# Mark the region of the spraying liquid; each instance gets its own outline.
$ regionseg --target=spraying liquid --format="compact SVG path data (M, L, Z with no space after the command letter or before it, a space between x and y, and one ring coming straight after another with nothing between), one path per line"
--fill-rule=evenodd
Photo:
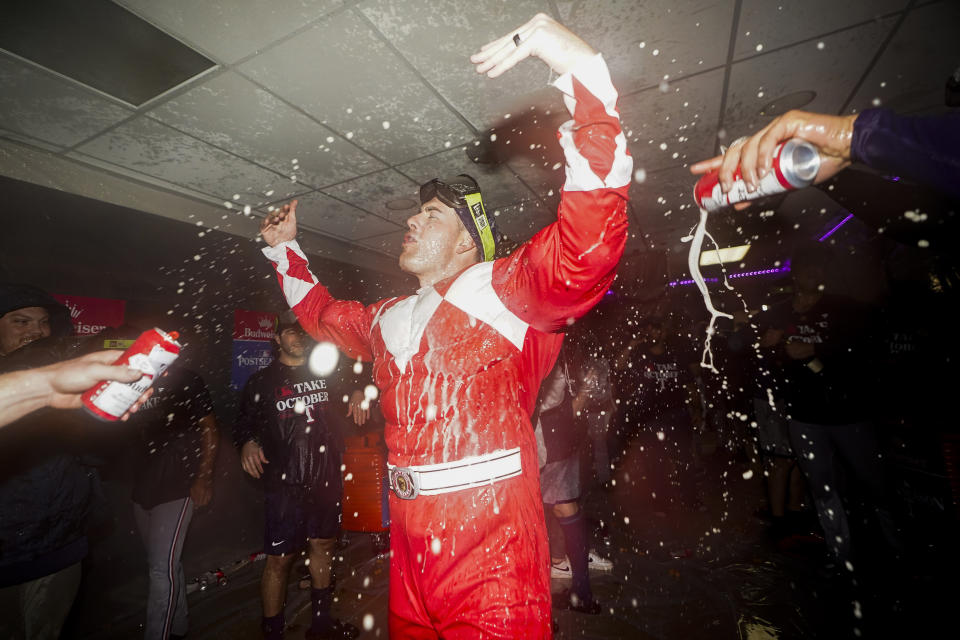
M813 183L820 168L821 161L817 147L803 140L794 138L778 145L773 154L771 170L761 179L755 191L748 191L739 169L735 172L733 187L724 193L719 183L718 170L712 171L700 177L694 189L694 198L700 209L699 221L692 233L681 240L692 243L688 254L688 266L691 276L704 299L705 305L711 316L707 329L700 365L716 373L710 341L715 332L715 324L718 317L734 318L729 314L718 310L714 307L699 266L699 260L704 236L709 237L716 248L716 243L706 230L707 213L721 210L734 204L808 186ZM723 271L723 282L728 290L733 290ZM740 297L746 311L746 302Z
M711 316L706 332L706 336L701 357L701 367L709 369L714 373L718 372L714 364L713 356L711 348L711 341L715 331L715 325L717 318L724 317L732 319L732 315L718 310L714 307L710 294L700 270L699 261L704 237L709 235L706 230L706 222L709 214L706 209L701 208L699 221L691 234L682 239L685 242L690 241L690 246L688 257L688 268L692 277L704 300L705 305ZM733 289L724 276L724 284L729 290ZM710 237L711 241L716 245L715 241Z

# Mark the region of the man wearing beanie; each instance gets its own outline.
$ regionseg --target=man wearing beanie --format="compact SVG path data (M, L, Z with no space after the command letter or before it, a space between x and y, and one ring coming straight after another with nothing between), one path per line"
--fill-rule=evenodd
M355 638L359 633L358 628L331 617L334 589L331 583L331 565L340 530L342 489L341 466L343 448L336 422L337 412L346 413L342 400L344 380L336 374L324 376L314 375L307 366L307 348L309 341L293 313L287 310L281 317L276 330L277 357L274 362L251 376L243 390L235 437L244 471L255 478L262 479L265 495L265 532L264 549L267 557L261 581L264 638L278 640L284 637L284 606L290 569L302 550L307 549L312 590L312 621L306 635L308 640Z
M565 328L599 302L611 283L626 240L626 203L633 170L616 108L617 95L602 57L581 39L548 16L539 14L515 31L491 43L471 58L479 72L495 78L529 56L539 58L561 76L555 82L573 119L561 125L559 139L566 156L566 178L557 219L508 256L498 258L494 217L485 210L478 185L469 175L427 182L420 189L421 210L410 218L400 254L400 268L418 278L420 287L415 294L386 299L371 305L334 299L311 271L296 238L296 202L268 215L260 229L287 300L305 329L318 340L332 341L351 356L373 361L373 372L386 422L385 437L389 451L391 545L389 631L392 638L551 638L550 560L539 486L537 450L531 418L540 383L557 358Z
M81 576L81 561L88 553L86 521L95 497L99 492L99 477L95 469L87 465L76 449L75 426L72 415L43 408L5 427L0 454L0 626L0 638L57 638L77 593ZM50 345L50 338L66 336L70 332L69 311L45 292L30 285L1 283L0 288L0 373L47 365L62 359L64 355Z

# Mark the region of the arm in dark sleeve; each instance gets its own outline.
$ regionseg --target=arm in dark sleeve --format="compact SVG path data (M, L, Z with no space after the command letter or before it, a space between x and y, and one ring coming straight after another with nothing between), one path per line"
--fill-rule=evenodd
M234 428L234 443L236 447L241 448L250 440L261 443L262 420L259 415L259 385L255 383L260 378L256 374L247 381L241 394L241 399L239 413Z
M862 112L855 120L851 145L851 158L879 170L891 172L919 183L929 185L960 201L960 114L953 113L940 116L922 117L898 115L887 109L869 109Z

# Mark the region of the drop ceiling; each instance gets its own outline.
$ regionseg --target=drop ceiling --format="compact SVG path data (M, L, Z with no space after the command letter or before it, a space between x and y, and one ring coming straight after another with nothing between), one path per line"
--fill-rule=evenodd
M713 155L721 144L767 123L763 105L798 92L815 92L807 109L848 114L881 103L909 113L943 112L943 82L960 64L960 3L954 1L860 0L577 0L359 0L165 0L117 0L116 4L213 62L213 67L136 106L12 52L0 51L0 174L243 235L253 235L257 217L290 198L299 198L305 247L329 257L382 270L393 269L406 218L415 208L417 184L432 177L466 171L477 177L505 233L522 241L552 219L562 178L551 131L561 119L562 107L545 66L530 60L497 81L476 75L468 54L541 11L557 17L605 54L621 95L620 107L637 168L644 170L632 189L630 253L675 248L692 223L690 162ZM476 164L470 156L493 145L493 163Z

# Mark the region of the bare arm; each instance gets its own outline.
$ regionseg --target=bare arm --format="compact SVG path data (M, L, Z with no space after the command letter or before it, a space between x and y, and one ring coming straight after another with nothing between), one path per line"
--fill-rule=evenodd
M119 351L103 351L43 367L9 373L0 376L0 428L31 412L44 407L67 409L81 407L81 394L103 380L112 380L122 382L134 382L142 376L141 371L123 366L111 366L121 356ZM121 419L127 420L153 392L150 388Z
M816 178L817 183L825 181L851 164L851 147L854 125L858 115L836 116L793 110L776 118L765 127L743 141L733 144L723 155L691 165L691 172L699 175L719 168L719 181L725 192L731 188L735 172L739 168L749 190L754 190L759 180L771 170L774 150L778 144L792 138L800 138L817 146L821 156L821 166Z

